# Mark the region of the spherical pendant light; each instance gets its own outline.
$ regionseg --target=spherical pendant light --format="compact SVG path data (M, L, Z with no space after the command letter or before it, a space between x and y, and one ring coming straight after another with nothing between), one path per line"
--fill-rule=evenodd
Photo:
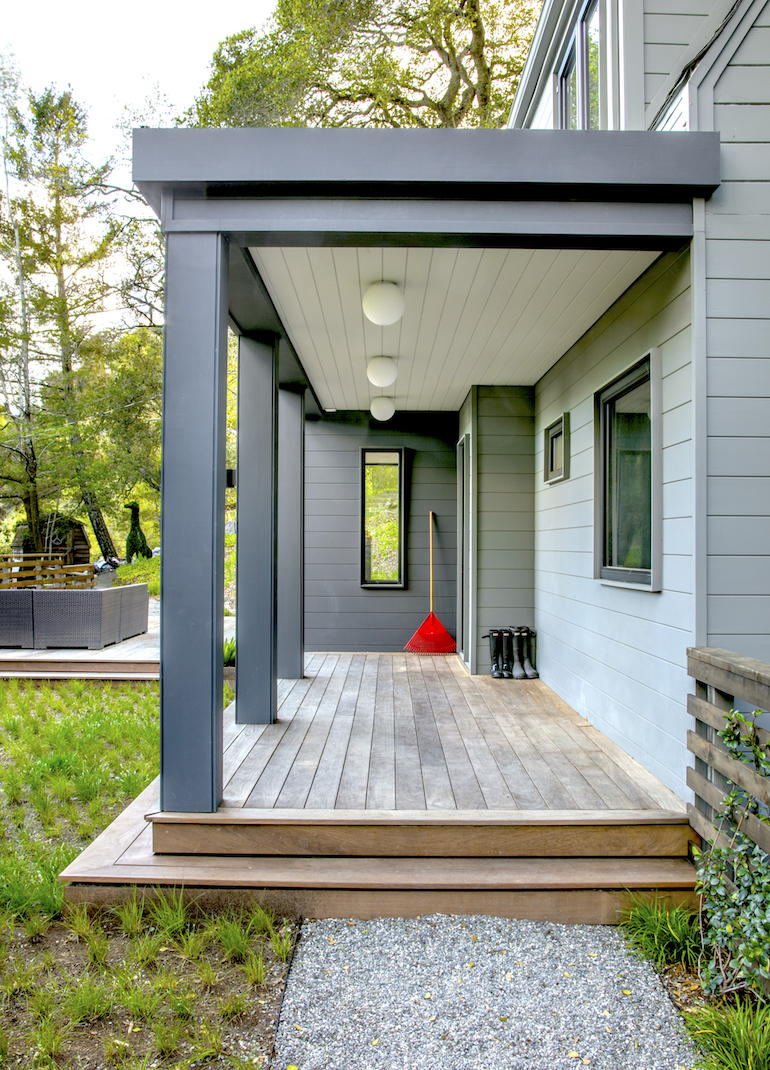
M370 383L377 387L383 388L389 386L396 381L398 370L396 362L393 358L385 356L376 357L369 361L366 371L367 377Z
M384 396L378 396L373 399L370 408L371 415L377 420L383 422L388 420L395 414L395 404L392 398Z
M398 321L404 313L405 301L403 292L395 283L383 281L370 286L363 295L362 303L364 313L370 321L380 326L390 325Z

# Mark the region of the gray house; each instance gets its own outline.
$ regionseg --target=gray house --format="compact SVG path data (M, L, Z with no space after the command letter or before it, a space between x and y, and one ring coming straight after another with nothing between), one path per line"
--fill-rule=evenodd
M231 130L136 130L134 179L162 221L167 241L162 603L162 764L160 804L153 816L155 853L253 856L230 884L298 886L523 889L578 888L641 886L692 888L692 879L619 870L603 878L593 829L613 841L596 799L615 814L621 856L646 821L686 827L687 646L713 645L770 661L770 371L767 319L770 302L770 6L763 0L580 0L547 0L505 131ZM391 847L367 847L371 855L431 855L398 839L407 825L452 827L451 809L478 832L485 806L508 837L517 821L536 833L539 848L433 846L436 855L491 856L428 880L429 857L396 881L397 868L302 869L276 878L264 855L328 855L332 825L387 827ZM225 370L227 325L239 336L237 695L234 720L222 719L222 634ZM433 513L435 611L456 639L462 662L408 670L396 658L428 610L429 511ZM489 626L534 627L540 682L490 681ZM564 862L562 876L483 876L518 853L530 867L539 851ZM403 307L363 310L381 282ZM546 844L557 823L580 829L568 848ZM656 852L686 866L687 837ZM535 708L562 712L560 727L535 726ZM270 820L282 823L283 848L259 838ZM457 791L462 763L475 769L472 789ZM283 756L267 745L271 732L293 742ZM420 789L412 791L399 761L419 769ZM387 737L392 758L377 764L372 747Z

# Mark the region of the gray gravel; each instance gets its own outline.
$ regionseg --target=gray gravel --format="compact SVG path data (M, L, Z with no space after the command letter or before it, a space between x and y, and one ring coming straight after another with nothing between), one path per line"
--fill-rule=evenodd
M304 923L293 961L282 1007L271 1070L418 1070L552 1070L589 1065L595 1070L677 1070L691 1067L696 1056L676 1011L651 966L629 953L618 929L606 926L571 926L483 917L435 915L416 919L380 919L371 921L323 920Z

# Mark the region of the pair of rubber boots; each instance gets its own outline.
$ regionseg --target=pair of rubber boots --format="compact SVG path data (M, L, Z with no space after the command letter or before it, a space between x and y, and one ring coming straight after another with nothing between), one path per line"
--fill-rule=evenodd
M533 636L528 626L518 628L509 628L491 629L489 634L491 663L491 676L495 679L503 678L520 680L525 678L532 679L537 678L538 674L531 662L530 655Z

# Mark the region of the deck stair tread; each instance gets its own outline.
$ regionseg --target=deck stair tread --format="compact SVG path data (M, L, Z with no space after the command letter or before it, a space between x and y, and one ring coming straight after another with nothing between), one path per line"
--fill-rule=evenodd
M694 889L696 877L693 865L684 859L528 858L507 859L487 858L414 858L266 857L198 856L193 867L189 856L153 856L149 846L136 846L117 867L98 867L80 879L116 882L168 882L201 885L271 888L280 887L391 890L514 890L623 889L627 888Z

